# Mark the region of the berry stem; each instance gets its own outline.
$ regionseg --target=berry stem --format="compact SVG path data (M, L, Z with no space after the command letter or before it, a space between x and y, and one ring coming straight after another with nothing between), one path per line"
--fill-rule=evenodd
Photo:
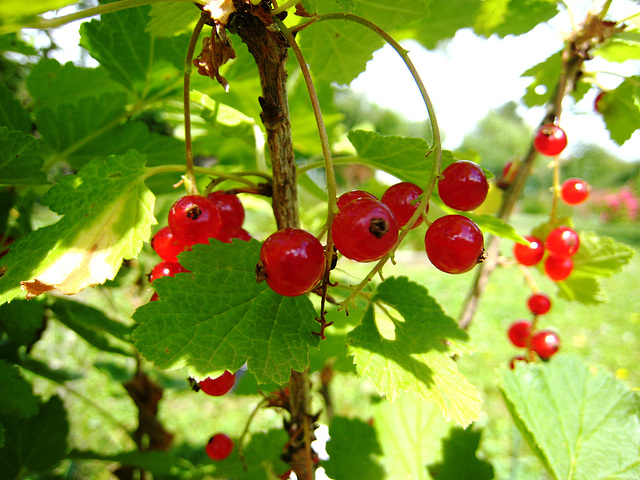
M247 176L255 176L263 178L270 182L271 181L271 177L265 173L253 171L247 171L231 173L221 171L205 167L194 166L193 169L194 173L222 178L226 180L230 180L247 185L249 187L258 189L259 185L245 178ZM177 172L183 172L185 167L182 165L173 164L175 165L162 165L154 167L149 167L143 177L145 179L158 174Z

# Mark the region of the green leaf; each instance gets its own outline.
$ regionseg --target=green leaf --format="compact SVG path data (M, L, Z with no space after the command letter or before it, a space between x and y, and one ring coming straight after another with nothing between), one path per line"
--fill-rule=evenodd
M0 422L5 426L6 444L0 451L0 469L7 478L16 478L17 472L22 472L22 477L27 472L43 472L52 468L64 458L67 448L67 437L69 429L66 412L59 396L52 396L47 403L42 404L37 414L25 420L4 415L0 416Z
M58 9L71 4L76 3L77 0L41 0L29 2L25 2L20 0L3 0L0 4L0 33L16 31L26 25L38 15L49 11Z
M518 234L514 228L503 220L489 214L475 215L469 211L464 214L474 221L480 228L484 234L489 233L519 243L526 243L525 239L519 234Z
M502 375L500 388L506 403L518 427L534 452L540 459L553 479L574 480L635 479L640 477L640 463L637 458L640 447L640 402L637 394L631 391L622 383L606 373L589 368L574 356L558 355L546 364L527 364L519 362L515 370L505 370Z
M439 480L490 480L494 478L494 473L492 465L486 461L478 459L476 455L479 445L482 431L480 430L453 428L448 438L444 439L442 443L443 459L441 463L429 466L429 473L435 478Z
M39 185L47 183L47 179L42 169L44 161L39 153L39 144L34 136L17 131L10 132L6 127L0 127L0 185Z
M634 76L626 79L616 88L607 92L603 99L603 111L604 120L611 137L617 144L621 145L625 143L640 126L640 86L638 86L640 80L640 76Z
M312 333L317 327L315 310L307 296L283 297L275 293L264 283L256 283L255 270L259 257L260 244L255 241L226 244L213 239L210 244L194 246L192 250L181 254L179 258L182 265L191 272L155 280L152 285L159 295L159 300L140 307L133 316L139 324L133 332L134 343L139 353L160 368L180 367L187 363L194 376L202 377L224 369L236 372L245 362L260 384L273 382L281 384L287 381L292 369L300 371L309 364L309 349L318 345L318 336Z
M365 0L354 0L353 13L363 17L372 22L381 28L388 31L395 28L403 28L408 23L412 22L421 17L426 17L427 13L427 4L431 2L428 0L396 0L392 2L387 1Z
M379 133L361 130L349 131L348 138L357 151L357 162L385 171L405 181L409 181L421 185L426 185L433 171L433 154L429 155L429 146L425 139L414 137L384 136ZM443 152L443 158L442 167L453 161L452 152Z
M39 331L43 328L44 318L44 307L42 302L36 301L15 301L7 304L0 305L0 330L4 330L8 334L12 341L20 345L29 345L38 339Z
M14 242L8 254L3 257L3 264L7 266L5 273L0 279L0 304L10 300L24 288L33 296L55 289L66 294L74 294L88 286L104 283L108 279L113 279L121 266L122 260L135 257L149 237L151 224L155 223L153 212L155 198L143 183L145 157L132 151L125 155L108 157L107 161L101 159L90 162L75 175L64 176L59 183L49 190L42 200L55 212L64 216L52 225L40 228Z
M558 51L547 58L547 59L525 71L521 76L524 77L533 77L533 81L527 88L523 100L528 107L544 105L550 98L558 80L559 73L562 67L562 52Z
M173 478L181 478L174 476L188 472L194 473L195 469L194 465L186 459L182 458L171 452L167 451L143 451L137 450L114 454L106 455L101 452L72 450L68 455L69 458L76 460L96 460L110 462L115 462L125 465L136 466L150 473L155 476L169 475Z
M54 369L44 362L33 358L27 355L23 355L19 360L20 367L42 377L57 383L62 383L79 379L83 377L83 374L63 367L63 368ZM127 380L131 377L129 376Z
M14 93L7 87L3 84L0 84L0 127L5 126L10 130L17 131L27 134L31 133L32 127L32 120L24 107L15 97Z
M351 480L356 478L360 480L381 480L385 478L385 472L379 462L379 458L382 454L380 446L376 437L376 430L370 425L359 419L350 419L343 417L334 417L331 421L329 432L331 438L327 444L326 449L330 459L322 464L327 474L333 480Z
M199 17L200 13L198 9L190 2L175 2L171 3L160 3L152 5L149 15L150 19L146 29L152 36L159 37L168 37L192 31Z
M474 28L477 33L489 37L494 32L502 38L508 35L521 35L531 30L539 24L548 21L559 12L555 0L485 0L481 5L481 10L476 20Z
M447 418L465 426L478 418L481 400L478 392L459 371L451 356L469 351L467 334L459 328L454 320L446 315L424 287L403 277L388 279L378 285L371 304L365 313L361 324L350 332L348 338L348 352L353 356L358 374L369 379L382 394L392 401L404 391L413 391L425 400L434 402L440 407ZM391 325L387 324L383 334L379 331L385 316L375 308L375 302L381 302L387 311L391 308L395 309L400 320L392 313Z
M428 49L434 49L439 42L453 37L457 31L463 28L472 27L481 8L482 4L481 0L451 0L445 1L431 0L427 2L426 16L422 17L418 17L417 21L410 24L412 28L412 37Z
M121 85L110 78L104 68L81 68L68 61L64 66L54 59L42 58L33 68L27 78L27 87L37 109L47 107L55 111L60 105L74 103L89 97L99 97L104 94L112 94L126 91ZM74 114L64 120L68 122L76 118ZM55 95L50 94L55 91Z
M640 59L640 43L619 40L614 37L596 48L591 50L594 56L600 57L607 61L614 62L623 63L627 61Z
M2 390L3 394L0 397L0 416L21 417L21 418L33 416L38 412L39 404L39 399L32 392L32 386L21 376L19 368L0 358L0 383L3 387ZM3 423L0 418L0 423Z
M0 51L7 52L12 52L17 53L28 56L33 55L37 55L38 51L31 45L24 41L18 33L12 33L10 34L0 35Z
M131 328L107 317L101 310L81 303L59 299L50 308L55 315L56 319L75 332L88 343L103 351L128 356L134 356L133 350L113 341L112 336L122 341L131 342L130 336Z

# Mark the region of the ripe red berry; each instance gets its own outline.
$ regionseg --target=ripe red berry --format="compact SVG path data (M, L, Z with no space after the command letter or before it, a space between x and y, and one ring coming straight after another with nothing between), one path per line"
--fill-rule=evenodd
M236 376L228 371L225 370L223 374L215 378L208 377L198 383L199 386L204 393L213 396L221 396L229 392L234 385Z
M237 195L226 193L222 191L213 191L206 197L215 204L218 209L220 216L222 228L227 227L242 227L245 217L245 213L243 205Z
M274 233L265 240L261 248L260 257L263 264L267 283L272 290L283 296L296 296L304 294L313 289L323 277L325 265L325 252L323 246L315 236L305 230L293 228L285 228Z
M553 255L549 255L545 261L544 268L546 275L552 280L556 282L566 279L571 273L573 269L573 263L572 258Z
M606 111L607 107L605 104L607 102L602 100L606 95L607 91L602 91L598 93L599 94L595 97L594 104L594 108L597 112L602 114Z
M483 260L484 246L484 240L480 228L470 219L461 215L448 215L439 218L430 225L425 235L425 249L430 261L435 267L444 272L454 274L464 273L472 269L475 265Z
M401 182L389 187L381 197L381 202L388 206L394 215L400 227L404 226L409 220L417 208L423 191L419 186L409 182ZM423 221L422 217L419 217L414 224L412 229L420 225ZM428 204L426 210L428 212Z
M541 315L546 313L550 310L551 306L551 300L546 294L542 293L533 293L528 299L527 304L530 311L535 315Z
M162 261L155 266L149 276L149 280L152 282L158 278L165 276L173 277L175 274L183 272L188 272L180 263L176 262Z
M509 160L504 164L502 172L501 177L498 181L498 187L505 188L509 186L514 180L518 172L520 161L518 160Z
M534 148L540 153L547 156L554 156L559 154L564 150L567 145L567 139L566 134L559 126L552 124L546 124L539 127L534 138Z
M470 211L480 206L486 198L489 187L487 179L481 167L473 162L465 160L461 160L453 163L444 169L438 183L438 192L443 203L453 209L463 211Z
M177 200L171 208L168 217L168 223L174 237L178 240L189 246L199 243L207 243L209 238L215 238L219 232L221 227L221 220L219 211L214 202L203 196L195 195L187 195Z
M535 265L541 261L544 255L545 250L544 247L544 243L539 239L531 235L527 235L523 237L531 243L528 245L518 243L515 243L513 249L513 253L516 260L522 265L527 266L531 266Z
M240 239L244 241L248 241L252 238L250 234L245 230L242 227L232 226L230 227L223 227L218 234L216 238L221 241L225 243L232 243L232 239Z
M551 330L543 329L534 333L531 339L531 350L537 353L540 358L544 360L548 359L558 351L560 346L560 340L557 334Z
M232 439L223 433L217 433L210 438L205 448L207 455L214 460L222 460L228 457L231 453L234 447L234 443Z
M167 226L160 229L151 239L151 246L156 253L164 260L172 262L178 262L177 255L187 248L185 244L174 238L171 229Z
M527 346L528 339L531 335L531 329L532 323L526 320L517 320L511 324L508 330L508 337L512 344L517 347L523 348Z
M398 224L391 210L384 204L376 199L368 198L359 198L348 203L336 214L332 227L332 238L336 248L341 254L352 260L360 262L368 262L378 260L388 253L394 246L398 236L399 230Z
M560 193L560 197L563 201L565 203L569 205L576 205L582 203L588 198L590 191L590 186L584 180L576 178L571 178L566 180L565 180L561 186Z
M337 205L338 209L342 209L345 205L357 199L362 198L370 198L376 200L378 199L371 193L361 190L353 190L344 193L337 198Z
M578 233L574 230L567 226L559 226L552 230L548 235L545 241L545 249L554 255L563 257L572 256L578 251L580 244Z

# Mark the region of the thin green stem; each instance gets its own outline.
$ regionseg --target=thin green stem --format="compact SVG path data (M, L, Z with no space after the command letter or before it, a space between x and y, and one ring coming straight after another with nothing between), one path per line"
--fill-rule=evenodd
M639 16L640 16L640 11L629 16L624 18L616 23L616 26L621 25L628 21L632 18Z
M300 0L289 0L284 3L272 11L271 14L274 16L290 8L295 6L296 4L300 3Z
M174 1L191 1L193 4L193 0L121 0L116 2L100 5L58 17L49 19L38 17L33 20L22 25L23 28L47 29L56 28L71 22L91 17L144 5Z
M204 25L207 19L207 16L203 11L192 33L187 52L184 65L183 99L184 109L185 139L185 153L186 169L185 178L186 188L189 194L196 195L198 194L197 184L194 172L192 143L191 130L190 88L190 83L193 57L197 41Z
M194 173L222 178L235 181L246 185L253 188L257 187L256 183L246 179L245 176L255 176L263 178L270 181L271 177L261 172L241 172L231 173L219 171L211 168L194 166L193 169ZM184 172L184 165L173 164L175 165L162 165L154 167L149 167L143 177L144 180L155 175L165 173L180 172Z

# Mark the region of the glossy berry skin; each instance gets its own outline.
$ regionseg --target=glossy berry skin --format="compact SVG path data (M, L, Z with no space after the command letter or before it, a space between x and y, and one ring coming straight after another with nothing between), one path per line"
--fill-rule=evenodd
M178 262L177 255L186 249L188 247L174 237L170 228L167 226L160 229L151 239L151 246L156 253L164 260L172 262Z
M219 211L221 222L221 227L242 227L245 217L245 210L240 200L237 195L226 193L222 191L215 191L206 196L215 204Z
M453 163L444 169L441 176L438 181L438 192L441 199L445 205L456 210L465 211L470 211L480 206L486 198L489 189L489 185L486 176L481 167L473 162L465 160L461 160Z
M401 182L389 187L381 197L381 202L388 206L394 215L400 227L405 226L417 208L423 191L419 186L409 182ZM414 229L424 222L420 216L411 228ZM428 212L428 204L426 210Z
M240 239L244 241L248 241L252 238L250 234L245 230L242 227L232 226L230 227L223 227L218 234L216 238L221 241L225 243L232 243L232 239Z
M527 305L530 311L535 315L539 315L546 314L550 310L551 306L551 300L546 294L542 293L534 293L529 297L527 301Z
M212 396L222 396L229 392L235 383L235 375L226 370L223 374L215 378L208 377L198 383L201 390L205 393Z
M368 192L361 190L353 190L344 193L338 197L336 201L338 209L341 209L347 204L354 200L361 198L368 198L378 200L376 196Z
M525 245L518 243L514 243L513 252L514 256L518 263L525 266L531 266L535 265L541 261L545 252L544 243L537 237L531 235L527 235L523 237L531 243L529 245Z
M532 323L526 320L517 320L511 324L508 330L508 337L512 344L517 347L523 348L527 346L528 339L531 335L531 329Z
M559 126L552 124L546 124L539 127L534 138L534 148L543 155L548 156L554 156L559 154L567 147L567 138L566 134Z
M550 330L543 329L534 333L531 339L531 350L538 354L541 359L546 360L553 356L559 349L560 345L560 340L557 334Z
M205 448L207 455L214 460L222 460L228 457L231 453L234 447L234 443L232 439L223 433L217 433L210 438Z
M425 235L425 247L427 255L432 264L441 271L452 274L459 274L467 272L473 268L477 263L481 262L484 251L484 242L482 233L478 226L470 219L461 215L448 215L439 218L430 225Z
M305 230L293 228L285 228L274 233L265 240L261 248L260 257L263 264L267 283L272 290L283 296L299 296L312 290L320 281L324 273L325 263L325 250L317 238Z
M171 208L168 217L168 222L174 237L175 238L188 246L200 243L208 243L208 238L215 238L219 232L221 227L221 219L219 211L214 202L203 196L195 195L187 195L177 200Z
M565 226L559 226L552 230L548 235L545 241L545 248L549 253L553 255L565 257L574 255L578 250L580 245L579 236L577 232L569 227Z
M563 182L560 189L560 197L565 204L570 205L576 205L584 202L588 198L590 191L590 186L584 180L576 178L570 178Z
M152 282L158 278L165 276L173 277L175 274L183 272L188 272L180 263L176 262L162 261L154 267L150 275L149 276L149 280Z
M546 275L552 280L556 282L564 280L570 275L573 269L573 262L571 258L552 255L549 255L545 261L544 268Z
M369 262L378 260L388 253L394 246L398 237L399 226L391 210L384 204L376 199L368 198L361 198L352 201L345 205L335 216L332 226L332 239L337 250L346 257L352 260L360 262Z

